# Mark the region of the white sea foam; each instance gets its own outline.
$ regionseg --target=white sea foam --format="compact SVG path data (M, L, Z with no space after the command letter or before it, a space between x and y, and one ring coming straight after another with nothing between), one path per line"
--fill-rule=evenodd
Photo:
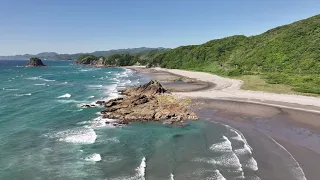
M221 142L220 142L213 144L210 148L210 150L217 152L222 152L224 153L220 156L216 158L206 158L208 159L203 158L199 158L194 161L203 162L216 165L225 168L229 168L233 169L237 171L243 175L243 171L242 166L238 157L233 151L232 148L232 144L230 140L225 136L222 137L223 141Z
M70 98L71 96L71 94L67 94L69 93L56 97L59 98Z
M92 120L87 122L87 124L88 124L90 128L94 128L109 127L113 128L116 127L111 124L107 124L107 122L111 123L116 122L116 120L104 118L102 116L98 116L100 117L95 118Z
M25 79L32 80L38 80L42 77L40 76L36 77L31 77Z
M22 96L31 96L33 94L31 93L28 93L24 94L14 94L14 95L19 97Z
M100 154L97 153L93 153L95 154L90 155L84 159L87 161L96 162L101 161L101 159L102 159Z
M221 142L216 143L211 146L210 149L210 150L218 152L228 152L232 151L232 147L231 143L227 137L223 136L222 139L223 137L223 141Z
M243 148L234 149L234 153L238 156L252 155L252 149L247 142L245 138L241 133L234 129L230 127L229 128L231 129L229 129L232 134L236 136L234 136L230 137L230 139L244 143ZM251 157L247 160L243 160L243 166L250 169L254 171L257 171L258 169L258 165L256 161L253 157Z
M42 78L42 76L39 76L35 77L30 77L25 79L32 80L36 80L49 81L55 81L57 80L53 80Z
M130 177L131 176L127 176L114 178L111 180L145 180L145 173L146 163L146 159L147 158L143 157L141 162L139 166L140 167L138 167L135 169L136 173L135 175Z
M219 170L215 170L215 174L216 173L212 178L206 178L208 179L212 180L210 179L215 180L226 180L226 178L221 174Z
M85 72L92 71L99 69L100 68L91 68L89 69L80 69L81 72Z
M221 166L227 168L231 168L236 170L237 171L241 172L243 171L242 168L242 164L241 164L239 159L233 152L231 153L223 154L223 155L215 159L216 163L216 165Z
M45 86L47 84L45 83L41 84L33 84L36 86Z
M170 180L174 180L174 176L171 172L170 176Z
M257 171L258 170L258 166L256 160L252 157L251 157L243 163L243 167L250 169L254 171Z
M288 151L280 144L271 137L265 134L268 137L276 144L282 149L286 152L288 153L292 160L294 164L295 165L291 165L292 169L291 168L292 172L298 180L307 180L304 173L303 169L301 168L299 164L292 155L289 151Z
M88 88L93 89L102 89L103 85L87 85Z
M249 150L250 154L252 154L252 149L247 142L245 138L241 133L236 130L232 128L230 128L230 131L236 135L236 136L231 137L231 139L243 142L245 145L246 146L245 149Z
M83 101L71 100L73 99L68 100L62 99L60 99L56 101L58 101L58 102L66 104L69 103L81 103L79 104L85 103Z
M90 96L87 98L91 99L95 97L96 96Z
M116 137L112 137L114 138L106 138L105 141L107 142L111 142L120 143L120 140Z
M49 82L53 81L57 81L55 80L46 79L42 78L41 80L45 81L49 81Z
M146 163L146 159L147 158L143 157L139 167L136 169L137 173L136 177L143 180L145 179L145 173Z
M11 91L15 91L19 89L7 88L3 88L3 90Z
M94 130L91 128L79 127L81 128L76 128L63 131L53 134L49 135L49 137L53 138L57 138L58 141L63 141L78 144L90 144L94 143L97 137L97 136Z

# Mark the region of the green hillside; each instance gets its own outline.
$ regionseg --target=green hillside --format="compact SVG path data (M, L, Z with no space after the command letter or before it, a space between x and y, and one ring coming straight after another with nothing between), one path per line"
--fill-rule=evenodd
M240 35L210 41L201 45L182 46L158 55L150 61L151 65L160 65L161 67L182 69L208 72L228 76L256 75L264 79L270 84L281 84L290 85L294 91L305 93L309 93L320 94L320 14L313 17L290 24L272 29L260 35L248 37Z

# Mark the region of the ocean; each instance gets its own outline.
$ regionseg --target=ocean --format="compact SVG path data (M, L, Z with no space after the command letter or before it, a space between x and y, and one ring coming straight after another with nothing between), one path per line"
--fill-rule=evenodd
M119 97L118 90L131 86L139 85L147 82L150 78L140 76L131 70L119 68L97 68L76 65L71 61L43 61L48 66L43 68L23 67L28 61L0 61L0 99L0 180L12 180L61 179L65 180L136 179L160 180L185 179L214 179L221 180L246 179L251 180L260 179L257 175L258 166L256 161L253 157L253 150L240 132L228 126L222 124L203 121L189 121L189 126L179 128L152 122L148 123L134 123L121 127L115 127L104 123L109 119L103 119L99 113L104 107L81 108L82 104L93 104L98 100L106 100Z

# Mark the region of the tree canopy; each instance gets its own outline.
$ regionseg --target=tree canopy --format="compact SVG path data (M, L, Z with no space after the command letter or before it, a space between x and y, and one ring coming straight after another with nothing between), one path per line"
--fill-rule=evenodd
M210 41L201 45L182 46L157 55L150 63L156 65L167 68L174 68L201 71L209 72L226 76L253 75L263 75L269 83L278 83L292 85L296 91L320 94L320 14L313 17L290 24L272 29L260 35L248 37L240 35Z

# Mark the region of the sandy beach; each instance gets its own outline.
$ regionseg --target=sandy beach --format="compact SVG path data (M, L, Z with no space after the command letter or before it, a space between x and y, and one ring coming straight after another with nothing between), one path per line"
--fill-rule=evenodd
M200 119L229 125L241 131L251 146L254 150L254 156L258 163L259 167L258 173L260 178L273 180L278 179L284 180L299 179L317 180L319 176L320 148L320 98L285 94L277 94L261 92L241 90L242 81L225 78L206 73L171 69L162 69L160 68L148 69L141 67L129 67L143 75L159 81L167 88L171 90L176 97L192 99L192 108ZM288 172L293 172L295 177L290 176Z

